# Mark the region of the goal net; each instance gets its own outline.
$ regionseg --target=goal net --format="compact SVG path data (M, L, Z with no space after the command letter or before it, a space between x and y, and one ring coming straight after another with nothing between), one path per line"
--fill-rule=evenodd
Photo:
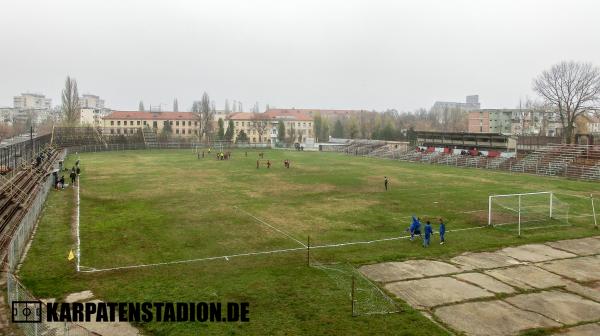
M556 226L562 226L569 225L568 217L569 215L569 205L561 201L555 196L553 192L535 192L530 193L499 195L493 195L489 196L488 225L498 228L508 230L517 231L520 236L521 231Z
M319 269L328 275L335 283L338 288L347 295L349 306L353 316L380 314L387 314L399 312L400 310L396 303L380 289L351 265L347 263L338 263L324 264L312 259L310 266Z

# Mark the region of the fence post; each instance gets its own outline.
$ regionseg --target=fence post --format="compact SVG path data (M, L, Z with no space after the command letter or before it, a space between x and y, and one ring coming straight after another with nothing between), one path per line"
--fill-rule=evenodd
M592 205L592 213L594 221L594 226L597 230L598 229L598 225L597 223L595 210L594 203L593 194L590 194L590 197Z

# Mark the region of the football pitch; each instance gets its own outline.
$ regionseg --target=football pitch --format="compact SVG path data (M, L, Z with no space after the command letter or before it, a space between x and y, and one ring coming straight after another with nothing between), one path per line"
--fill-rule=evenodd
M340 263L356 266L384 261L415 259L448 259L463 252L490 250L513 245L595 235L589 194L599 188L593 183L478 169L468 169L350 156L334 153L266 150L257 170L258 150L234 150L230 160L216 160L214 154L199 158L189 149L90 153L69 156L65 166L70 168L78 157L82 168L80 187L51 192L21 273L24 283L39 298L63 298L70 293L90 289L100 300L117 302L166 301L186 302L207 301L250 302L250 323L151 323L139 325L142 331L152 334L230 333L235 334L378 334L444 335L446 331L402 302L396 301L399 313L352 317L348 290L321 269L307 266L307 250L309 245L311 261L319 264ZM488 227L488 195L528 193L552 190L557 200L568 207L568 226L542 221L519 237L514 230L504 230ZM413 215L432 221L436 232L439 217L447 222L446 245L440 245L436 234L430 247L423 249L419 240L409 241L406 231ZM66 257L71 248L81 253L78 261L68 261ZM389 191L384 189L384 175L390 180ZM292 161L289 169L282 164L285 159Z

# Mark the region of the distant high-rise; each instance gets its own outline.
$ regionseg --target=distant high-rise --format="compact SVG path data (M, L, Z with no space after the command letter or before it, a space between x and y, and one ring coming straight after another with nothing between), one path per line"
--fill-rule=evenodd
M51 99L46 97L41 94L27 93L23 93L19 96L15 96L13 100L14 108L19 109L51 109Z
M459 109L465 112L467 112L480 109L479 96L477 95L468 95L464 103L462 102L454 102L436 101L433 106L431 110L438 112L442 112L445 110L455 109Z
M88 94L84 94L79 99L81 108L97 108L101 109L104 108L104 100L100 99L100 97L96 95Z

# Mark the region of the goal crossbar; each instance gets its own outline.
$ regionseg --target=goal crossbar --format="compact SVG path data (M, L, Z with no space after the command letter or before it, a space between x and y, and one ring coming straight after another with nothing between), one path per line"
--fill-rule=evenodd
M548 195L548 217L551 218L553 217L553 201L554 195L552 191L542 191L540 192L518 193L512 194L490 195L488 198L488 225L492 227L492 211L493 205L492 203L493 199L497 198L516 197L517 199L517 209L508 208L513 211L518 213L518 222L519 234L520 236L521 222L522 203L521 201L523 197L531 196L536 195Z

